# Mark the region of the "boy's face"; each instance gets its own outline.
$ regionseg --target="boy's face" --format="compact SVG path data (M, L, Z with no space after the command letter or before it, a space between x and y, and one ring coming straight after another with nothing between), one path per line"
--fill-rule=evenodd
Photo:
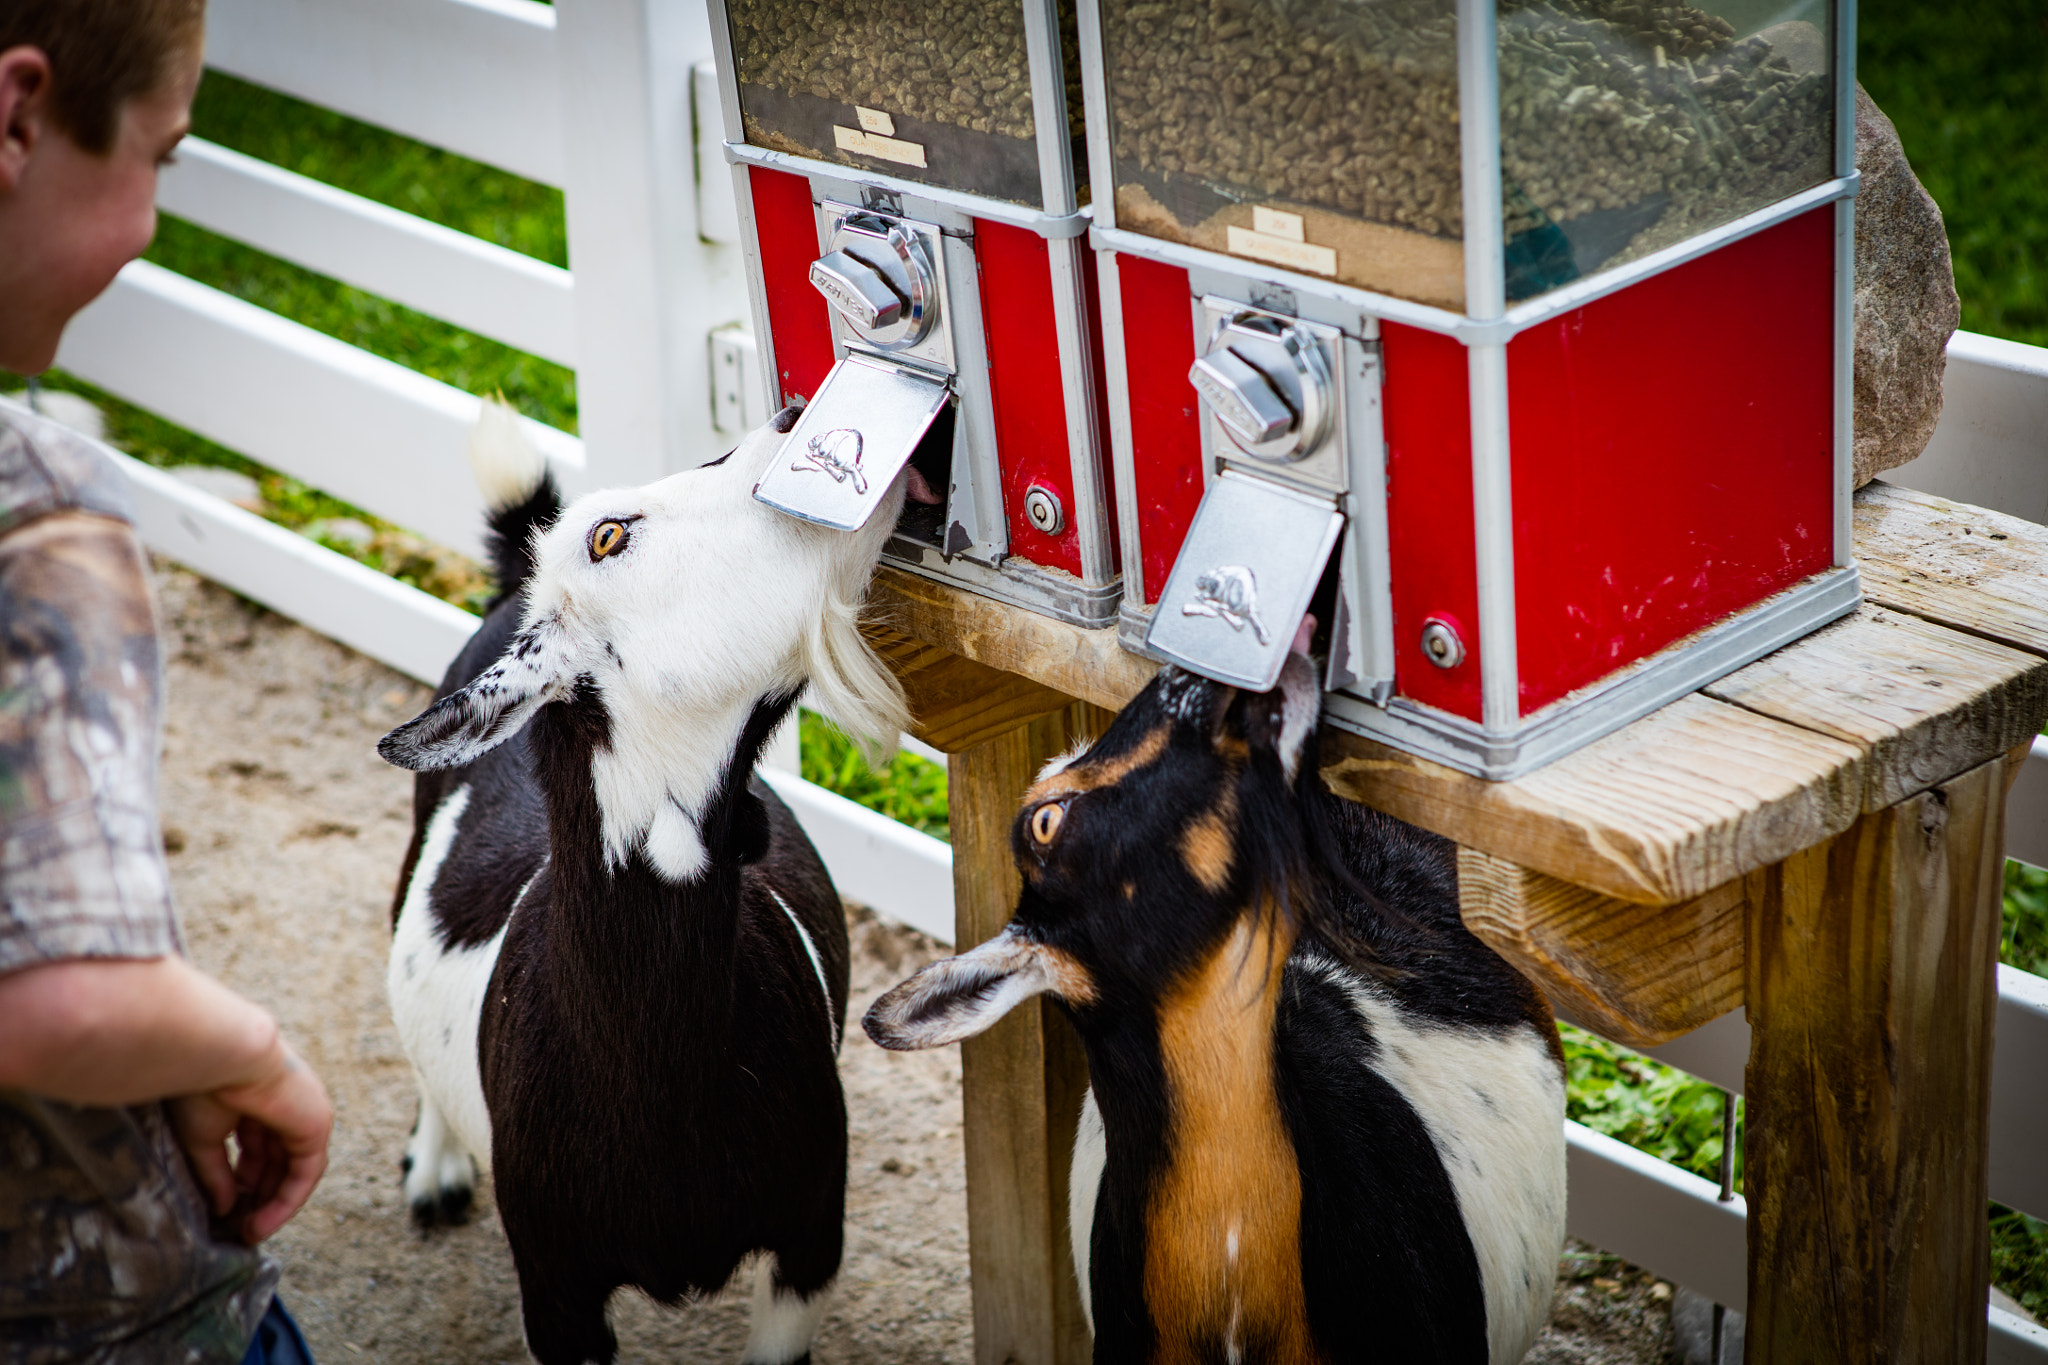
M84 151L55 122L50 112L48 67L39 51L19 47L0 54L0 368L26 374L38 373L52 364L64 326L146 247L154 233L156 174L189 127L190 108L201 73L201 54L194 50L153 90L129 100L121 110L114 146L103 156Z

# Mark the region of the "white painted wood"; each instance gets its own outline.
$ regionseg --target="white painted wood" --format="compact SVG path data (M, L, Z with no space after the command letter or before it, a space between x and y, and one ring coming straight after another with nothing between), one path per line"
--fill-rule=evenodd
M475 629L477 617L347 558L127 456L114 452L132 486L141 538L152 549L237 592L429 685L438 684L448 665Z
M791 808L822 857L840 894L950 945L954 935L951 849L948 845L784 771L762 767L761 776Z
M206 54L209 66L545 184L564 185L565 165L560 79L554 49L556 17L552 7L529 0L211 0L207 13Z
M1746 1203L1740 1196L1728 1204L1717 1201L1718 1186L1576 1123L1566 1121L1569 1201L1567 1223L1570 1234L1738 1310L1746 1304Z
M463 453L480 404L475 397L156 266L138 260L125 268L110 289L71 324L58 357L59 366L244 455L469 555L480 556L483 509ZM536 423L526 425L571 494L585 487L580 446L574 437Z
M1987 1365L2048 1365L2048 1329L2018 1315L1992 1306L1988 1315Z
M2048 1218L2048 980L2002 964L1998 968L1999 998L1993 1053L1989 1183L1991 1199L2039 1217Z
M1737 1009L1662 1046L1646 1050L1645 1055L1733 1093L1743 1094L1745 1072L1750 1046L1750 1030L1744 1009Z
M2036 736L2031 751L2008 795L2006 812L2007 828L2006 852L2008 857L2039 867L2048 867L2048 737Z
M741 240L737 205L731 173L723 154L723 121L716 64L708 58L694 63L691 73L698 228L700 236L711 242L735 245Z
M198 138L188 137L159 179L158 206L165 211L278 257L565 366L575 366L572 278L566 270L330 186Z
M562 0L556 11L564 145L575 149L565 181L571 267L576 280L579 423L594 475L612 483L640 483L717 458L732 445L712 424L710 333L748 316L740 249L703 240L698 225L690 68L712 55L706 7L683 0Z
M1963 503L1991 508L2035 523L2048 523L2048 349L1960 331L1949 341L1942 417L1926 450L1915 460L1880 476L1890 482Z

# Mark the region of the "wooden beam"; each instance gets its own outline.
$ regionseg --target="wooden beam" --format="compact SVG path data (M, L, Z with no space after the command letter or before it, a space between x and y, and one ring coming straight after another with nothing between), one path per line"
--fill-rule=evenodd
M1472 849L1459 849L1460 910L1467 927L1536 982L1554 1004L1584 1026L1630 1047L1654 1048L1743 1005L1746 886L1740 879L1673 906L1649 907L1603 895Z
M1622 900L1651 905L1683 902L1846 830L1861 810L1863 756L1857 746L1693 694L1515 781L1490 783L1371 740L1324 728L1323 774L1333 791L1493 855Z
M1867 754L1863 811L1881 810L2030 741L2048 710L2048 660L1912 616L1867 604L1853 614L1702 689L1707 696L1864 747Z
M1116 711L1149 682L1158 665L1119 647L1115 628L1085 629L886 566L878 570L869 594L868 614L873 620L929 644L1006 673L1020 674L1065 694Z
M924 642L882 623L864 622L862 632L905 687L913 718L912 733L919 739L948 754L971 748L1039 717L1065 709L1074 699L1018 674L1006 673Z
M1750 1254L1746 1359L1752 1365L1982 1360L1985 1354L1987 1125L2002 863L2003 760L1994 760L1928 792L1862 818L1844 836L1768 870L1764 895L1752 898L1747 998L1752 1029L1746 1143Z
M1067 1240L1067 1175L1087 1070L1080 1042L1056 1007L1040 998L1018 1008L985 1033L962 1044L964 1127L976 1365L1080 1365L1092 1356ZM1109 717L1097 707L1078 704L955 753L948 768L956 900L956 945L962 952L994 936L1011 915L1021 886L1008 839L1020 799L1042 763L1083 734L1100 734Z
M1856 548L1867 600L2039 655L2048 655L2048 590L2043 590L2042 565L2048 562L2048 528L1983 509L1876 481L1856 492L1854 507Z

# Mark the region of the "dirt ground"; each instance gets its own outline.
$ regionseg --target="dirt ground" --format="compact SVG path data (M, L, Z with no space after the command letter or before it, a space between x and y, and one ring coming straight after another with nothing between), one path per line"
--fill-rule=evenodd
M514 1273L485 1189L469 1224L423 1237L412 1229L398 1186L398 1159L414 1115L415 1091L384 1002L392 888L410 830L410 776L380 762L373 741L424 705L428 689L184 572L167 566L158 572L168 681L167 746L162 783L166 847L191 953L199 964L271 1009L332 1090L337 1112L331 1170L310 1204L269 1246L284 1268L282 1291L322 1361L421 1365L524 1361ZM904 1365L972 1361L957 1050L888 1054L850 1027L841 1064L852 1125L846 1259L835 1301L816 1342L819 1365ZM1541 1365L1665 1365L1670 1286L1577 1246L1560 1267L1565 1279L1550 1326L1528 1359ZM612 1306L624 1362L735 1361L746 1334L744 1295L731 1293L675 1312L623 1293ZM852 1019L882 990L942 951L927 939L849 906L854 938Z

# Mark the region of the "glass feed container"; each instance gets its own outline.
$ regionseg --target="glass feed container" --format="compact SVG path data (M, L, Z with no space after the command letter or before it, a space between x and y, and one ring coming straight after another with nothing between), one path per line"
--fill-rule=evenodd
M1824 2L1653 3L1642 0L1214 0L1194 5L1087 0L1080 19L1124 574L1124 642L1246 686L1268 684L1304 610L1317 614L1336 723L1489 778L1514 775L1603 734L1851 609L1859 596L1848 536L1853 167L1853 33ZM1213 600L1224 583L1232 601L1257 600L1265 640Z
M792 449L818 451L765 478L756 496L795 517L844 528L861 525L905 463L914 462L943 503L907 507L884 558L888 563L1083 625L1113 623L1120 589L1107 471L1093 270L1079 169L1085 165L1073 7L1050 0L878 0L713 0L712 21L722 103L748 255L757 337L774 404L803 403ZM860 478L833 476L852 459Z

